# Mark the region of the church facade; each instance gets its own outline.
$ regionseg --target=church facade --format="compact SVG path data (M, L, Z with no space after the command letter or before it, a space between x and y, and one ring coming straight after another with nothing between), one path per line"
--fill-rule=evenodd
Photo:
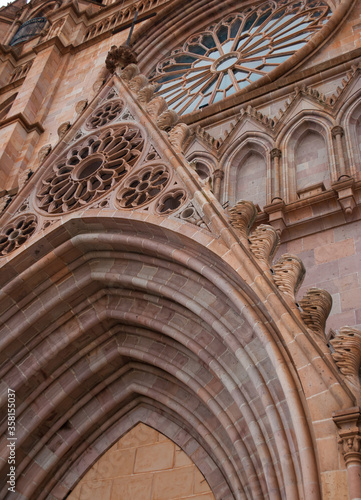
M0 497L5 499L138 500L356 500L361 498L361 417L360 413L361 317L361 5L351 0L218 1L214 0L103 0L17 0L0 10L0 386Z

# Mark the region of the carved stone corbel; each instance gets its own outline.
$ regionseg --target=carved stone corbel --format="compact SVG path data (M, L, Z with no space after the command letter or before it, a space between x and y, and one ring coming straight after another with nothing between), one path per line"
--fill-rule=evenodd
M138 66L135 64L130 64L127 66L121 71L120 76L123 80L128 81L129 81L133 78L140 73Z
M157 126L162 130L168 131L179 121L179 117L177 113L174 111L169 109L165 111L158 117L157 122Z
M360 430L361 422L361 415L359 407L353 407L348 409L339 411L333 414L333 420L338 428L339 430L339 437L338 442L341 447L341 452L346 465L348 478L349 500L356 500L360 498L361 486L361 434Z
M123 45L118 47L114 44L110 49L108 53L106 58L105 63L107 69L110 73L114 73L117 69L122 70L126 67L131 64L137 64L137 57L134 51L130 47Z
M190 130L188 126L184 123L179 123L176 125L170 130L169 135L169 140L172 145L177 151L182 152L183 152L183 145L190 133Z
M240 200L229 211L230 215L230 224L236 229L237 229L243 238L248 239L248 237L250 230L253 225L257 215L257 210L255 206L252 202L244 200Z
M273 268L274 273L273 277L275 283L279 289L281 291L292 299L293 302L297 302L295 296L303 281L305 274L305 269L302 261L296 256L287 253L282 255Z
M334 349L332 356L339 369L346 379L353 387L353 392L360 392L360 380L359 373L361 365L361 332L353 327L345 326L340 328L330 343Z
M269 269L271 265L271 260L275 253L279 245L280 241L277 231L271 226L265 224L261 224L255 229L249 237L251 243L250 248L252 252L261 263Z
M162 96L156 96L147 104L146 109L148 113L152 118L156 120L160 114L161 115L167 108L167 104L165 100Z
M138 96L138 101L142 104L144 105L148 103L153 97L155 90L155 86L150 84L148 84L140 90L139 89Z
M326 290L315 288L310 288L298 303L302 307L301 316L307 327L315 333L326 342L325 331L325 327L326 321L330 313L332 306L332 297Z
M344 176L334 183L333 182L331 186L334 191L338 196L338 201L340 204L344 213L350 215L353 211L356 206L354 191L355 184L354 179L348 176Z
M148 85L149 81L147 77L143 74L139 74L133 78L129 81L128 85L131 90L136 93L140 91L143 88Z
M285 215L284 214L285 208L285 204L283 200L279 198L273 198L272 203L263 207L263 211L268 214L269 220L269 224L273 226L280 236L286 227Z

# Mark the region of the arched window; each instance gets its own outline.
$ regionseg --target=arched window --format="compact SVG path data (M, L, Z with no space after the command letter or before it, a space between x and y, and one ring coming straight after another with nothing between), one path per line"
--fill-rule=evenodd
M10 47L27 41L34 37L40 33L44 27L47 21L45 17L37 17L29 20L22 24L10 42Z

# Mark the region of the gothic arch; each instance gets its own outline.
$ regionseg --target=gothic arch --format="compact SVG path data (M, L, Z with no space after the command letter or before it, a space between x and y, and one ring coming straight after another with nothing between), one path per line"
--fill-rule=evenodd
M361 91L357 91L346 100L338 114L338 121L342 126L345 132L344 141L345 139L345 148L349 157L350 169L352 175L361 176L361 143L360 139L361 129Z
M13 331L11 336L2 336L1 362L2 380L15 388L18 400L18 491L29 498L63 498L77 480L71 473L82 461L85 470L136 421L144 421L144 416L135 418L132 413L146 406L153 416L160 414L167 422L162 431L186 450L197 464L195 454L211 459L201 468L217 499L276 498L319 498L316 461L309 427L307 406L300 396L300 382L287 351L280 342L276 326L249 286L224 262L207 248L207 236L201 246L192 235L195 229L179 233L158 226L148 227L147 222L96 218L96 226L91 218L73 219L31 244L12 261L12 265L24 266L18 278L10 279L5 290L11 296L17 288L26 300L26 322L21 320L23 313L11 307L4 329ZM29 285L39 291L37 299L27 292ZM12 272L4 267L3 280L7 281ZM16 286L18 279L24 280L20 291ZM49 282L50 264L55 273ZM75 465L69 472L69 460ZM27 378L19 376L26 369ZM33 346L30 355L26 345ZM187 434L193 441L187 445ZM11 351L12 364L7 358Z
M229 201L231 206L241 199L248 199L262 207L270 202L271 194L271 170L269 153L271 146L268 138L263 134L251 133L244 135L229 147L221 161L225 174L223 194L223 202ZM263 178L263 184L259 183L259 178Z
M282 156L282 181L283 185L281 188L284 197L288 202L297 200L300 192L319 185L324 184L325 189L330 188L330 183L336 179L334 155L332 149L331 128L328 123L329 119L316 113L312 115L305 113L300 117L298 114L288 128L283 130L277 142L280 144L280 148L284 153Z

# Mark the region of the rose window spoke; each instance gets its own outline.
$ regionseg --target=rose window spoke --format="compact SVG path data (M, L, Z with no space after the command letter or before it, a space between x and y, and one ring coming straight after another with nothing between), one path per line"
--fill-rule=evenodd
M212 25L205 31L191 36L184 44L173 51L171 55L159 63L152 76L152 83L158 84L158 93L166 99L169 106L180 114L188 113L223 99L261 78L285 61L306 44L315 32L319 30L328 19L330 14L329 6L321 1L304 1L297 2L284 1L277 4L268 2L256 7L229 15L216 25Z
M51 214L60 214L78 209L95 200L114 187L137 163L142 151L144 142L138 128L124 125L115 129L107 129L80 142L68 150L43 181L37 195L39 208Z

